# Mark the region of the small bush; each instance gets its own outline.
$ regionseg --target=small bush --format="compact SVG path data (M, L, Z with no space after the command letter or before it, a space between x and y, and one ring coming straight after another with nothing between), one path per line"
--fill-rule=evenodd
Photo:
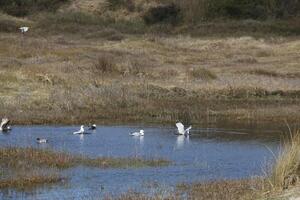
M111 60L112 58L107 57L109 56L101 55L103 56L99 56L95 64L94 65L94 73L97 74L107 74L120 73L120 71L115 64Z
M152 8L151 8L144 14L143 18L146 24L154 24L163 22L167 22L172 24L176 24L179 21L180 17L180 8L174 4L171 4L167 5L163 5Z
M190 70L189 68L188 75L191 77L195 79L208 80L213 80L217 78L217 76L212 72L207 69L203 68L191 68Z

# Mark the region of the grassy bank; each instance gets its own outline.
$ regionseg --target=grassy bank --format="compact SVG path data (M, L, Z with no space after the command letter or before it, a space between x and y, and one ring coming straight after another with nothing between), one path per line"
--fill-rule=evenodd
M38 185L61 182L65 181L69 177L63 177L61 174L61 170L73 167L80 166L103 168L129 168L152 167L167 166L170 162L166 160L160 159L145 160L140 158L111 158L107 157L95 158L90 158L82 156L75 156L67 153L57 152L50 150L45 150L30 148L0 148L0 188L16 188L20 189L37 186Z
M2 85L0 92L0 116L8 116L14 123L23 124L62 124L83 123L92 121L124 123L133 122L164 123L172 123L177 120L188 121L192 123L218 122L225 119L238 122L281 122L285 119L291 122L297 122L300 118L298 110L300 90L300 72L298 68L299 58L299 39L292 37L273 37L268 39L248 37L224 38L195 38L187 36L175 36L165 37L144 35L140 36L133 36L127 35L120 41L111 41L106 38L99 38L85 39L76 34L72 36L62 35L48 36L44 38L29 32L23 39L19 34L10 34L0 35L0 53L1 57L0 66L0 78Z
M198 124L217 123L224 120L241 123L277 123L287 119L290 123L299 121L300 117L298 110L300 90L299 51L299 35L300 25L297 16L261 19L257 18L221 17L205 16L205 9L200 16L195 16L201 8L194 0L182 3L173 1L181 11L175 24L169 18L150 24L143 19L148 12L151 21L157 10L172 9L159 6L172 3L168 1L161 2L135 1L94 1L83 2L74 0L68 2L57 0L53 11L39 8L26 1L29 10L34 6L24 19L5 14L0 14L0 80L2 84L0 90L0 116L7 116L16 124L67 124L96 122L101 123L173 123L177 120ZM23 36L18 32L18 26L30 25L30 31ZM226 1L225 10L235 2L239 9L245 8L237 2ZM7 1L6 7L13 6L12 1ZM40 1L44 9L48 1ZM264 9L270 10L270 17L273 12L266 4ZM253 7L252 3L247 5L246 10ZM10 13L5 9L1 7L3 12ZM214 4L220 8L219 1ZM190 22L189 18L198 19Z

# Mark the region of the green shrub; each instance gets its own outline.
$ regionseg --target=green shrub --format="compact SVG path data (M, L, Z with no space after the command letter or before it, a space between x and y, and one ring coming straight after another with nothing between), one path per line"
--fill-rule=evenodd
M173 0L181 9L183 15L188 22L193 22L215 18L221 18L225 17L239 19L259 19L276 18L280 18L290 16L297 16L300 12L300 1L294 0L187 0L183 1L179 0Z
M68 0L1 0L0 3L0 9L4 12L11 15L18 16L25 16L29 14L31 14L38 11L54 11L59 8L62 4L68 2Z
M167 22L172 24L176 24L179 21L180 17L180 8L176 5L172 3L172 4L165 5L161 5L156 7L151 8L144 14L143 18L146 24L154 24L162 22Z

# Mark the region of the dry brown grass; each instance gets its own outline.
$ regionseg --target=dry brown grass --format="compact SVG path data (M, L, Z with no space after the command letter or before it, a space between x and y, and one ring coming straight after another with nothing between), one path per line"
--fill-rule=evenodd
M84 31L97 34L90 37L82 37L83 32L69 34L65 32L55 33L50 32L44 35L45 29L41 26L33 27L23 39L19 33L1 34L0 39L0 79L3 84L0 90L0 115L8 116L16 123L77 123L87 119L99 122L137 122L144 121L158 123L172 122L182 118L187 119L194 123L202 122L211 117L224 118L248 122L253 121L282 121L282 117L294 121L300 119L299 113L295 111L297 107L300 88L300 82L298 65L300 61L298 56L299 44L297 37L271 37L267 39L248 37L206 37L200 38L183 35L162 36L158 34L144 35L138 35L126 34L126 38L121 41L110 41L107 35L119 33L118 29L107 27L102 30L102 26L107 26L107 21L98 21L96 16L77 14L66 17L58 15L64 20L55 25L65 29L68 25L78 28L85 26ZM98 31L111 30L106 34L97 37ZM50 22L58 18L49 18Z

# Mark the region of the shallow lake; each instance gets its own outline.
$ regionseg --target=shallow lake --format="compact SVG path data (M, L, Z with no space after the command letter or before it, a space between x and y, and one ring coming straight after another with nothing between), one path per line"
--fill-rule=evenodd
M274 159L274 154L278 152L280 133L270 130L235 129L207 128L193 128L191 137L175 136L176 131L175 127L144 127L145 137L131 137L129 133L140 129L140 127L122 126L100 126L89 135L72 135L73 131L78 130L78 126L62 126L58 127L50 126L17 126L8 134L0 134L0 146L15 146L43 148L49 148L60 151L86 155L90 157L104 156L121 157L128 157L137 156L145 158L164 158L173 162L167 167L131 169L104 169L80 167L64 170L63 174L71 178L66 184L62 184L47 186L28 191L0 190L0 199L100 199L106 195L118 195L129 190L152 192L156 187L170 189L180 183L189 183L208 180L245 178L253 176L262 175L266 168ZM34 141L37 137L49 139L49 144L38 144Z

